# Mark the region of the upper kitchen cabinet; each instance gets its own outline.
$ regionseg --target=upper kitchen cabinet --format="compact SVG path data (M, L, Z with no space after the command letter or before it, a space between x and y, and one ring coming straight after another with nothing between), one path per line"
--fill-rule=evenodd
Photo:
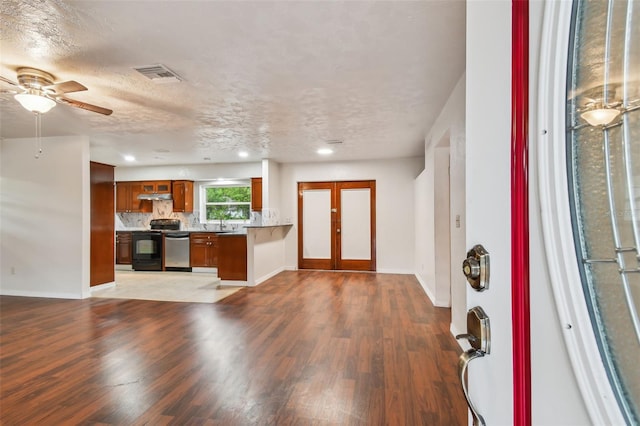
M143 193L143 186L142 182L116 182L116 212L133 213L139 213L141 212L148 213L152 212L153 205L151 201L147 200L138 200L138 195Z
M262 178L260 177L258 178L251 178L251 210L253 211L262 212Z
M142 181L142 193L157 193L159 194L164 193L172 193L172 182L169 180L165 180L161 181Z
M172 186L173 208L173 212L182 212L189 213L193 212L193 204L194 196L193 181L178 180L180 181L173 181Z

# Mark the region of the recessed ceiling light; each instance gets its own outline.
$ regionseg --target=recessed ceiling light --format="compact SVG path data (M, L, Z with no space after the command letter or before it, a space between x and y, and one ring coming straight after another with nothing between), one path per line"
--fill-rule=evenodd
M321 155L328 155L333 153L333 150L328 148L321 148L317 150L317 153Z
M248 152L244 151L241 151L238 153L239 157L245 158L249 156Z
M130 155L125 155L124 158L124 160L128 162L132 162L136 160L136 158L134 156Z

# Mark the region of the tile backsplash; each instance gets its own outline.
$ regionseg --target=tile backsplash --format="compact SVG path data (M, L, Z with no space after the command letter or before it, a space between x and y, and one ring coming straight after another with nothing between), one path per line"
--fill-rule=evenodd
M206 230L208 225L199 223L199 212L195 211L192 213L183 213L173 212L173 201L153 201L153 209L152 213L116 213L116 230L122 230L130 228L141 229L148 229L150 225L150 220L162 218L179 219L181 222L181 229L201 229Z
M116 230L138 230L143 229L145 230L150 228L150 221L153 219L180 219L182 230L207 230L212 231L221 229L219 223L202 224L199 220L200 218L198 210L191 213L185 213L173 212L173 201L155 200L153 203L153 209L152 213L116 213L115 224ZM234 229L239 226L236 222L233 225Z

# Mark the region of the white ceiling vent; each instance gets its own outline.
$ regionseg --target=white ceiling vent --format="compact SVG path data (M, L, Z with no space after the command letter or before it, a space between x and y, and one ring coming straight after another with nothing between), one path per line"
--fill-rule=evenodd
M332 140L327 140L326 143L330 145L335 145L344 143L343 142L343 141L338 139L334 139Z
M146 66L136 67L133 69L135 70L155 83L177 83L183 80L182 78L162 64L157 64L155 65L150 65Z

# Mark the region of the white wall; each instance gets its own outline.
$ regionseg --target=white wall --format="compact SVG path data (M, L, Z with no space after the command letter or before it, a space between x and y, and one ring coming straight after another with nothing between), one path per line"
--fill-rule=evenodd
M262 175L263 179L262 184L262 224L267 225L274 225L284 223L280 213L280 189L281 185L280 164L272 160L266 159L262 163Z
M414 183L414 200L415 206L414 229L415 237L414 262L416 270L415 274L418 280L433 303L435 299L435 254L434 217L434 178L433 167L425 169L416 179ZM432 158L425 157L425 162L432 164Z
M450 229L450 196L449 173L449 135L447 134L435 149L435 173L434 204L435 228L434 232L435 240L435 296L434 305L441 307L449 307L451 301L450 294L451 274ZM445 147L439 145L447 143Z
M375 161L306 163L281 164L281 217L285 220L290 217L295 226L286 236L286 268L297 269L297 182L361 180L376 180L376 219L377 265L378 272L406 273L414 274L414 180L422 170L424 161L422 157Z
M90 248L90 196L89 141L83 137L42 138L43 155L38 159L34 159L36 141L32 139L4 139L1 144L0 218L2 223L0 234L0 248L2 255L0 262L0 294L43 297L80 298L89 296Z
M203 165L178 165L156 166L146 166L116 167L114 172L116 181L157 180L191 180L195 181L212 180L220 178L245 178L258 177L262 175L262 166L260 162L252 162L250 163L235 163Z
M435 273L436 265L435 228L436 224L434 210L435 201L436 157L435 152L446 139L449 145L449 210L450 258L451 288L444 291L450 293L452 319L451 329L453 334L463 333L466 328L466 281L460 271L462 262L466 254L465 219L465 108L466 78L463 74L453 90L436 121L425 139L425 170L421 176L419 185L425 193L417 195L419 200L417 222L420 222L420 228L416 227L416 274L434 304L441 303L437 297Z
M259 284L270 278L285 269L285 237L292 228L291 226L278 226L280 227L257 228L247 228L247 262L248 266L247 281L247 286L254 286Z

